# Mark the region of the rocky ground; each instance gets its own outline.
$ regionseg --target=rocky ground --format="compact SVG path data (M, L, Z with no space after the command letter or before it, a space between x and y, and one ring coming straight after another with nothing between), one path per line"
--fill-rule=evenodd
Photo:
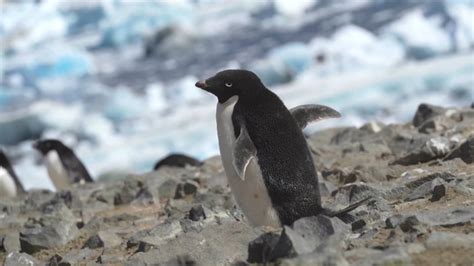
M303 218L279 231L249 227L234 204L218 157L207 160L202 167L166 168L140 176L131 176L121 180L99 182L75 187L69 191L54 193L47 191L31 191L19 198L0 201L0 260L7 265L155 265L244 265L256 263L273 263L286 265L474 265L474 108L450 109L427 105L420 105L411 123L396 125L385 125L378 123L369 123L359 128L338 128L321 131L307 137L317 166L325 204L334 208L342 207L369 196L370 200L352 213L359 218L355 223L345 224L336 218L321 216Z

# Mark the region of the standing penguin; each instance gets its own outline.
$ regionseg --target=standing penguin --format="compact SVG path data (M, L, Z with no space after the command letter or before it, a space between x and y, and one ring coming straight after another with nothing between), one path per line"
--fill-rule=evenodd
M41 153L45 159L48 172L50 178L57 190L67 189L72 183L78 183L93 182L93 180L85 167L73 151L58 140L50 139L48 140L40 140L34 143L33 147Z
M13 169L9 160L3 151L4 150L0 150L0 198L14 197L25 192L25 191L22 185Z
M340 217L344 222L352 219L348 212L359 206L362 202L357 203L339 211L331 211L322 207L318 181L314 164L302 130L309 122L327 118L341 116L338 112L328 107L319 105L305 105L288 110L278 96L265 87L254 73L244 70L225 70L206 80L197 82L196 86L215 95L218 99L216 116L218 136L221 156L230 187L237 203L252 225L278 227L291 224L299 218L323 214Z

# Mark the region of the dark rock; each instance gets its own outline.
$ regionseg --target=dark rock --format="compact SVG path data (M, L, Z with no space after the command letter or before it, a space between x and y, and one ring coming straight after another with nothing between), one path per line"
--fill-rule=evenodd
M454 120L448 117L444 116L437 116L429 119L419 126L419 132L422 133L428 134L436 132L443 131L447 130L453 127L456 123Z
M95 236L90 237L86 242L83 247L84 248L96 249L99 248L104 247L104 244L100 237L97 235L93 235Z
M123 180L109 184L104 189L98 190L92 193L89 198L88 202L100 201L117 206L118 205L123 205L131 203L132 201L136 199L143 187L143 183L137 180L130 178Z
M43 205L43 209L46 209L51 206L64 204L66 206L70 209L78 209L82 207L82 203L80 199L79 198L77 191L58 191L60 192L56 193L52 200L48 202Z
M41 265L35 258L25 253L20 253L15 251L8 254L4 262L4 266L37 266Z
M446 109L442 107L432 105L423 103L419 105L417 110L413 119L413 126L418 127L424 123L429 119L433 117L443 115L446 113Z
M352 230L352 231L356 231L361 229L365 227L366 226L366 222L363 220L361 219L356 221L351 224Z
M154 246L148 243L140 241L138 245L138 248L136 252L147 252L154 247Z
M400 158L399 158L390 163L392 164L407 165L411 165L415 164L428 162L435 159L439 159L444 157L445 155L449 153L450 147L450 143L448 139L443 137L433 138L429 140L421 146L411 151L407 154Z
M403 232L413 232L417 231L417 230L416 226L420 224L420 222L416 216L407 216L409 217L404 217L400 224L399 225Z
M5 235L3 241L3 249L8 253L14 252L15 251L19 252L21 251L21 247L19 237L19 233L17 232L10 232Z
M141 182L129 179L126 179L121 189L121 190L117 192L114 196L114 205L122 205L131 203L137 196L142 189L143 184Z
M159 199L160 197L158 189L149 188L147 187L143 187L138 193L136 197L132 202L132 204L141 204L146 205L153 204L157 204L159 203Z
M248 256L247 261L250 263L265 263L270 262L270 258L272 250L273 250L279 241L280 235L273 233L265 233L249 243L248 248Z
M440 199L446 195L446 186L438 179L434 179L436 180L433 180L431 185L432 197L430 200L433 202L435 201L439 201Z
M184 184L178 184L174 198L176 199L180 199L185 197L189 195L193 195L196 194L199 187L199 184L196 182L191 180L187 180Z
M196 159L186 155L182 154L171 154L157 162L154 167L155 168L152 169L157 170L161 167L166 166L175 167L179 167L183 168L187 166L187 165L192 166L200 166L204 163Z
M199 206L195 206L190 210L189 215L189 219L193 221L198 221L202 219L202 220L206 219L206 215L203 207L201 206L203 205L197 205Z
M30 211L34 211L42 208L46 203L51 201L52 200L56 197L54 193L48 190L32 190L30 191L29 191L26 197L24 204L22 208L24 212Z
M387 228L395 228L402 222L403 216L401 215L395 215L386 219L385 223Z
M61 261L62 261L63 258L59 255L57 254L53 256L52 256L49 261L48 260L47 266L59 266Z
M277 244L270 255L270 260L273 261L280 258L287 258L310 253L314 251L323 241L336 234L338 235L342 235L350 232L350 226L344 223L337 218L331 218L321 215L302 218L293 223L292 227L285 226L280 238Z
M446 160L450 160L456 158L461 158L465 163L470 164L474 162L474 136L472 136L461 145L450 153L445 159Z

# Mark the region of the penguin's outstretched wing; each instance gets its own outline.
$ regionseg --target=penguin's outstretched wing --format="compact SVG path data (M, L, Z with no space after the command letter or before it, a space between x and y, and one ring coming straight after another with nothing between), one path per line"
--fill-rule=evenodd
M290 111L297 123L300 128L303 129L311 122L315 122L323 119L332 118L336 118L341 117L341 114L337 111L327 106L312 104L307 105L301 105L290 109Z
M335 210L337 211L326 209L324 210L324 214L330 217L337 217L342 221L347 224L355 222L357 218L349 213L353 210L357 208L372 198L368 197L364 199L350 205L340 210Z
M235 170L241 179L245 181L245 172L252 159L256 159L256 149L244 125L241 124L239 137L236 139L233 145L233 165Z
M93 182L93 180L85 167L79 159L74 153L70 152L64 152L63 156L61 156L61 161L65 167L66 170L70 180L73 183L79 183L83 180L85 182Z

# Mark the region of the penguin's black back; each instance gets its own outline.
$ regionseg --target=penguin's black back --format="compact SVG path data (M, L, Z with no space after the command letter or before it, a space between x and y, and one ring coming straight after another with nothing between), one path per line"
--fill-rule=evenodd
M79 158L75 154L71 149L64 145L58 145L55 149L58 154L63 165L73 183L77 183L83 180L86 182L93 182L93 180L85 167Z
M184 154L170 154L156 163L153 169L156 170L163 166L178 167L183 168L187 166L185 165L196 166L201 166L202 164L203 163L196 159L191 157Z
M258 161L267 189L273 205L278 214L282 224L287 225L300 218L319 214L322 210L318 182L315 167L304 135L289 111L277 95L265 88L254 99L239 99L235 105L232 117L236 138L240 131L240 122L245 125L249 135L256 148Z

